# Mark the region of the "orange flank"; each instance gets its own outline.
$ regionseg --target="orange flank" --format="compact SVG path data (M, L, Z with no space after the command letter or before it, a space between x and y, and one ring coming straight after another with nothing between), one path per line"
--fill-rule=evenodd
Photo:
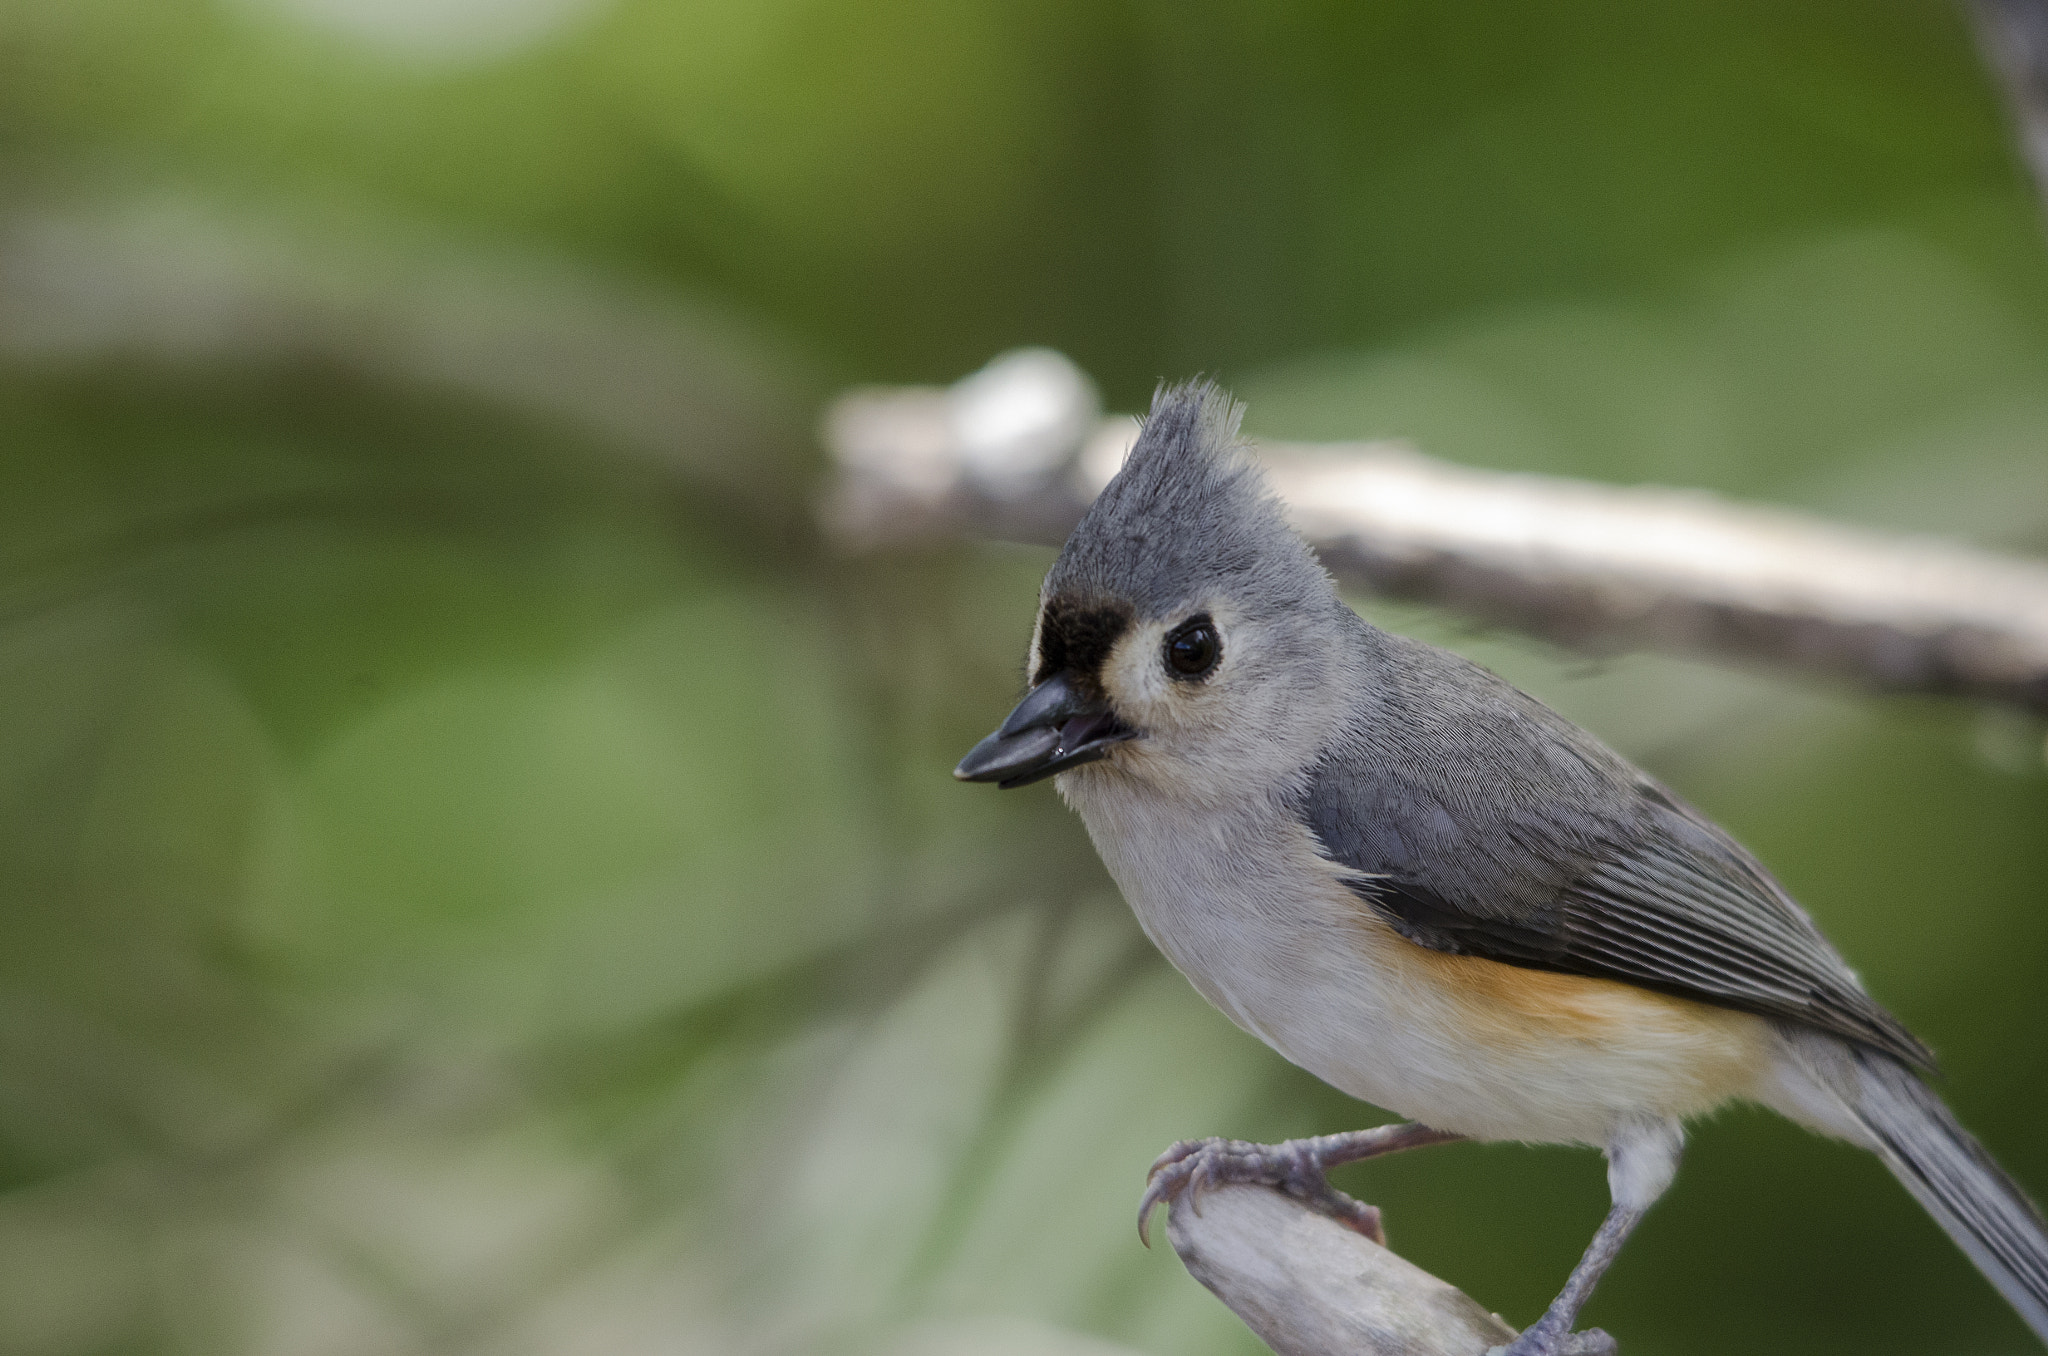
M1458 1022L1469 1036L1496 1049L1561 1052L1560 1047L1592 1048L1625 1057L1681 1060L1690 1095L1681 1100L1708 1107L1728 1098L1750 1095L1769 1065L1771 1047L1768 1023L1755 1015L1641 988L1622 981L1535 970L1475 956L1439 953L1408 942L1387 929L1381 955L1454 1001Z

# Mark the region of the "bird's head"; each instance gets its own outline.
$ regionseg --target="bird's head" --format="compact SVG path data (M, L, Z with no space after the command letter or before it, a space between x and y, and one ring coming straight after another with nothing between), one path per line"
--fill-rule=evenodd
M1084 776L1130 777L1187 792L1243 790L1245 778L1303 765L1321 744L1348 652L1343 627L1356 624L1328 577L1267 488L1237 437L1241 407L1212 383L1198 382L1161 389L1126 462L1079 523L1044 582L1028 663L1030 690L1001 726L960 761L955 777L1015 787L1095 763Z

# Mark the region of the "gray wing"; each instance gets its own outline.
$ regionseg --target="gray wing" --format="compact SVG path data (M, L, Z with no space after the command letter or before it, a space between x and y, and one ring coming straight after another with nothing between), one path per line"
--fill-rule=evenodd
M1425 947L1539 969L1619 980L1708 1003L1813 1025L1930 1068L1930 1050L1865 993L1855 975L1783 889L1734 840L1575 726L1481 669L1428 647L1386 636L1399 650L1357 723L1327 754L1305 796L1304 815L1333 859L1360 873L1353 889L1401 935Z

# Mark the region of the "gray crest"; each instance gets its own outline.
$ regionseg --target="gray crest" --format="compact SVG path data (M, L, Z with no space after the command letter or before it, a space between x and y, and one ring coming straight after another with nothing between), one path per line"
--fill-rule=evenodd
M1226 593L1269 609L1320 608L1336 600L1334 585L1271 493L1238 436L1243 407L1210 380L1161 386L1127 461L1079 523L1045 581L1044 598L1127 603L1141 616L1161 617L1210 593Z

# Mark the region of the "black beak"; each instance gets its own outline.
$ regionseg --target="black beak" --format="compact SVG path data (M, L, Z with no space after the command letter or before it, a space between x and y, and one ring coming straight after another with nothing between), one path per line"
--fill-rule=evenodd
M1104 758L1112 745L1135 737L1137 732L1119 723L1105 700L1084 696L1068 674L1060 673L1038 684L1016 707L998 730L977 744L955 768L954 777L966 782L997 782L1003 790L1025 785L1066 769Z

